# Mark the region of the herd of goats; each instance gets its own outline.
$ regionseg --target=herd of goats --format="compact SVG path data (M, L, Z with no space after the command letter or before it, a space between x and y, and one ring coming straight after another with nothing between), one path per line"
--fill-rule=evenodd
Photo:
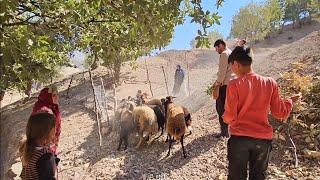
M170 141L169 142L169 150L166 156L169 156L173 141L179 140L182 146L183 155L186 159L186 154L185 149L183 143L184 136L188 130L191 135L191 115L185 107L174 104L173 99L176 97L169 96L165 98L161 99L149 99L146 94L142 94L136 97L138 98L131 98L129 95L128 99L121 99L120 105L115 114L115 119L120 121L120 138L118 148L119 151L123 142L124 144L124 149L126 149L128 145L128 141L129 135L134 133L138 133L139 137L139 141L135 148L139 148L142 143L150 140L151 136L156 136L161 129L161 135L156 138L156 139L163 135L165 129L167 133L167 138L166 142Z

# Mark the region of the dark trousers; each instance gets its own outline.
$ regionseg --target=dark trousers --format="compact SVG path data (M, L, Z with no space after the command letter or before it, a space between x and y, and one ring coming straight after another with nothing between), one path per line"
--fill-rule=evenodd
M228 170L228 180L247 180L247 166L249 162L249 180L262 180L266 179L266 171L268 166L269 156L272 148L271 144L272 140L257 139L248 137L236 136L232 136L229 138L227 147L228 151L228 159L229 163Z
M225 123L224 122L222 116L225 110L226 91L227 87L228 86L224 85L220 87L219 91L219 95L216 101L216 110L219 116L219 120L221 132L221 135L229 137L228 129L228 125Z

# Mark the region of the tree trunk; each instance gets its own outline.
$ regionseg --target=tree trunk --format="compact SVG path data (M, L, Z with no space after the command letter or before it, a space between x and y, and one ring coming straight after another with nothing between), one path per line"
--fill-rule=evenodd
M299 17L297 20L298 26L298 28L302 28L302 21Z
M281 27L279 33L280 34L282 34L284 29L284 25L285 23L284 21L281 25Z
M117 85L121 84L120 83L120 77L121 65L121 61L122 60L118 59L114 62L114 69L113 67L114 75L114 80Z
M5 94L5 91L4 90L0 90L0 103L3 99Z
M98 66L98 57L97 52L94 52L94 60L90 67L92 69L90 70L95 70Z
M32 80L29 80L26 88L24 91L24 93L28 96L28 100L31 96L32 84Z
M309 13L308 20L308 21L309 26L312 22L312 17L311 13Z

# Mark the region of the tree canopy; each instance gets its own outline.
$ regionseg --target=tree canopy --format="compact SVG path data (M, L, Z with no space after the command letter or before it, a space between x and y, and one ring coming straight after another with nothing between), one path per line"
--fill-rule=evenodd
M260 40L265 38L270 32L281 29L285 23L292 23L294 28L297 23L301 27L301 19L308 18L310 22L312 15L319 15L320 11L320 3L316 0L268 0L264 3L260 4L256 3L252 3L245 7L241 8L237 14L233 17L231 33L232 37L242 38L246 38L250 40Z
M70 54L75 50L86 52L92 63L101 62L101 65L120 69L122 62L135 59L140 56L150 53L154 49L164 48L171 40L175 26L184 23L186 15L191 17L191 21L201 25L196 38L199 46L209 46L207 29L219 22L220 17L217 12L205 11L200 0L144 0L138 1L122 0L116 1L106 0L71 0L67 1L61 0L50 1L38 0L2 0L0 16L1 20L0 31L1 42L0 57L0 89L14 88L20 90L26 90L30 87L32 80L46 82L57 74L58 68L63 65L69 65ZM223 0L216 0L217 9L221 4Z

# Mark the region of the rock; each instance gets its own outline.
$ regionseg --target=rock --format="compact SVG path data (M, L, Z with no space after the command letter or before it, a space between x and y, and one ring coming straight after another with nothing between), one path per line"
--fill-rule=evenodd
M19 177L22 170L22 163L20 162L18 162L12 165L10 170L15 174L14 179L20 179L20 177Z
M308 137L310 136L306 137L305 141L306 143L310 143L312 141L310 137Z
M70 149L69 151L66 151L66 155L70 154L71 153Z
M310 148L308 149L314 149L315 148L315 144L314 143L310 143L308 147Z
M223 180L227 179L226 175L223 173L221 173L218 177L219 180Z
M311 158L315 159L320 160L320 152L316 151L313 151L306 149L302 152L304 152L305 156Z
M217 168L224 169L226 166L227 165L220 161L218 161L215 163Z
M88 169L88 168L90 165L90 163L86 163L85 165L84 163L84 168L87 169Z
M289 170L285 172L286 176L293 177L294 175L293 170Z
M140 170L135 169L133 172L136 174L140 173Z

